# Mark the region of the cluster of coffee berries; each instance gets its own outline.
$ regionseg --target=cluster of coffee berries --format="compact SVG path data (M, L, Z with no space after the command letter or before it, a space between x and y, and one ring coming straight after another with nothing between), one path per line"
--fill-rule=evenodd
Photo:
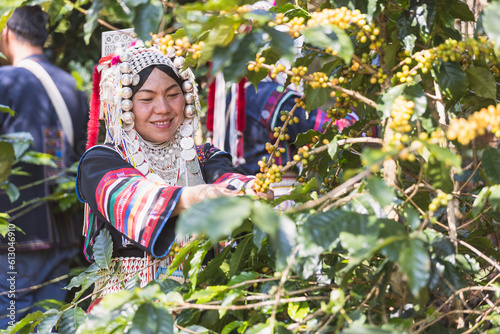
M378 68L378 70L376 65L372 65L372 68L377 69L377 72L371 76L370 81L371 84L375 84L377 83L382 84L387 78L388 77L386 73L385 74L382 68Z
M306 75L308 68L304 66L301 66L297 67L293 67L292 66L291 71L293 74L290 79L291 83L296 84L294 85L299 85L303 77Z
M337 26L342 29L351 29L355 26L361 29L366 25L366 14L362 14L358 9L352 11L344 7L339 8L331 9L324 9L321 11L311 13L311 16L307 23L307 26L312 26L326 24L333 24Z
M305 24L305 18L303 17L294 17L288 21L287 24L289 28L290 28L288 32L293 38L297 38L300 37L300 31L304 29L306 27Z
M482 56L487 64L494 64L498 63L497 56L494 51L494 44L483 36L478 39L480 40L469 38L463 41L459 41L452 39L448 39L443 43L431 49L424 50L416 53L414 57L417 62L417 67L421 69L422 73L427 73L433 66L438 64L440 59L444 62L453 61L457 61L461 63L462 67L467 68L472 64L473 60L479 58L477 57Z
M391 114L392 121L389 126L396 131L403 132L411 132L411 126L409 122L413 114L415 105L413 101L407 101L403 96L399 96L394 102L392 107Z
M249 63L247 67L248 70L251 71L259 72L260 68L262 68L262 63L263 65L266 59L264 58L266 57L261 57L259 53L256 54L256 59L254 63Z
M152 40L148 42L151 44L158 45L161 51L166 54L170 57L177 56L183 56L190 53L192 58L195 59L199 58L201 54L201 51L204 45L203 40L198 43L191 43L187 36L177 39L175 39L169 34L162 36L156 34L152 34Z
M401 69L401 71L397 72L396 75L397 80L401 83L410 83L413 81L413 77L418 73L416 69L418 68L416 66L414 69L410 69L409 65L408 64L404 64ZM411 63L411 58L405 58L410 60L410 65Z
M350 96L345 93L342 93L341 96L336 96L336 93L332 91L330 95L331 97L335 97L336 102L335 102L334 106L330 108L326 111L327 117L333 119L337 120L343 118L345 118L350 111L351 106L356 107L357 105L357 101L353 101Z
M282 64L278 64L276 65L272 64L271 66L270 64L270 77L274 79L280 73L286 71L286 66Z
M434 212L440 207L442 206L446 206L450 200L451 201L453 199L453 195L451 194L447 194L440 190L437 191L437 196L433 199L429 205L429 211Z
M280 157L281 155L282 154L286 152L286 148L284 147L277 147L269 142L268 141L265 145L265 148L268 153L271 154L272 154L274 150L274 156L276 157ZM280 131L279 128L275 128L274 131L275 134ZM285 135L284 140L286 140L286 136L288 135ZM259 161L259 165L260 167L260 163Z
M293 160L297 162L301 162L303 165L307 165L307 164L309 160L307 159L312 159L315 157L312 155L310 155L309 150L309 146L305 145L306 146L301 147L298 149L298 153L293 156Z
M401 132L394 132L389 140L388 144L383 146L382 151L387 152L389 152L393 150L393 149L397 149L399 151L403 150L404 148L410 144L411 139L409 135Z
M269 190L270 184L275 183L281 182L282 178L282 174L281 172L282 166L277 165L273 164L270 166L264 165L264 167L261 167L261 172L256 174L256 179L253 186L255 191L265 193Z
M471 140L488 132L493 133L495 136L500 137L500 103L496 107L492 105L486 108L484 108L470 115L467 120L463 118L453 119L450 120L450 124L448 129L446 135L449 140L456 140L463 145L468 145Z
M328 77L325 73L321 72L314 72L312 75L313 79L307 82L311 87L315 89L318 88L326 88L328 85L329 78Z
M333 174L324 178L322 184L321 182L321 186L320 193L323 194L332 190L339 185L340 185L340 179L336 176Z
M171 246L169 253L168 254L169 256L173 256L177 254L180 251L181 247L179 244L175 243Z

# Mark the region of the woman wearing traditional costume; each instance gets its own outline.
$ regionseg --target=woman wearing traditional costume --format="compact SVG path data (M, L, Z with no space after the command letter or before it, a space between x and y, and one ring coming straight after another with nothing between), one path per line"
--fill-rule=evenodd
M77 195L85 205L85 255L89 261L93 261L92 247L99 232L104 229L108 230L113 240L113 265L121 260L120 273L124 275L138 271L142 286L165 273L174 256L167 256L172 248L186 242L185 236L175 236L175 227L178 214L187 207L208 197L225 196L236 196L243 187L247 193L256 195L252 190L253 177L240 174L233 166L230 155L208 144L195 146L194 135L198 128L200 107L194 75L190 69L183 70L184 58L175 56L175 50L168 50L166 55L155 47L133 46L126 49L119 49L108 56L102 58L97 69L99 85L99 101L93 97L90 123L99 124L97 112L105 122L106 137L103 145L95 145L96 133L89 133L89 148L81 159L78 167L77 186ZM101 290L101 296L121 290L122 286L115 277L111 279L104 277L97 281L95 289Z

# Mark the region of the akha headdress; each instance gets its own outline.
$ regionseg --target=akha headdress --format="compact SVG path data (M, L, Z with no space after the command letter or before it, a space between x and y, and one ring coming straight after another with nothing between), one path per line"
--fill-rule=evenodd
M147 47L140 41L130 41L129 45L122 43L116 45L113 52L102 57L96 69L94 78L94 90L91 102L91 114L89 122L89 147L95 144L95 129L96 118L104 119L106 130L105 144L111 144L122 154L123 158L140 171L148 178L156 182L166 182L172 185L193 185L203 183L194 140L194 135L199 125L200 104L194 75L190 68L184 69L184 58L171 54L166 55L155 46ZM170 141L159 144L152 143L143 139L135 129L132 98L133 88L139 84L140 80L139 74L145 67L163 65L171 68L184 93L185 103L184 114L185 118ZM99 86L95 85L95 80L99 81Z

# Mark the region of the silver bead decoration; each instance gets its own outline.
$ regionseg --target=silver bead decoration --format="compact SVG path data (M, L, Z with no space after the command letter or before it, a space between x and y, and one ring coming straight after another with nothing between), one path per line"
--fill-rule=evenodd
M119 57L122 62L128 62L130 60L131 56L132 55L128 52L123 52L119 54Z
M166 52L167 57L172 58L175 56L176 51L174 47L170 46L171 47L167 47Z
M122 98L124 98L128 99L132 97L132 89L129 87L122 87L121 94Z
M135 119L135 115L132 112L128 111L122 113L121 118L124 124L128 125L133 124Z
M135 74L132 78L132 85L135 86L139 83L140 79L140 76L137 74Z
M194 84L190 81L184 81L182 84L182 88L185 93L188 93L192 92L194 88Z
M121 105L122 110L125 111L129 111L131 110L133 105L131 100L127 99L123 99Z
M131 84L132 82L132 76L129 74L122 74L121 77L120 82L121 80L122 85L127 86Z
M182 57L176 57L173 62L174 66L179 69L181 69L184 65L185 59Z
M123 62L119 64L119 69L121 73L130 73L132 69L132 67L130 63L128 62Z
M190 75L188 70L187 70L185 71L184 71L180 73L180 77L184 80L186 80L190 79Z
M194 105L186 105L184 111L185 117L189 118L193 118L194 117L196 113L196 109Z
M193 104L195 100L195 98L194 94L190 93L186 93L184 97L185 97L185 102L188 104Z

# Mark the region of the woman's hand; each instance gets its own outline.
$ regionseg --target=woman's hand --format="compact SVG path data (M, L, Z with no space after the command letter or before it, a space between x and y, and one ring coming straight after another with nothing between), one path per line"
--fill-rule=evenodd
M270 189L266 192L268 193L256 192L253 187L256 179L252 179L249 183L248 181L246 188L245 187L245 192L247 195L256 196L268 199L269 200L274 200L274 192L272 188L268 188Z
M215 198L221 196L227 196L232 197L241 195L241 192L237 190L229 190L224 186L216 184L202 184L200 185L184 187L176 206L171 214L175 216L178 215L183 211L193 205L207 198ZM253 188L254 180L251 180L247 185L245 192L248 195L266 198L269 200L274 200L274 191L270 188L267 193L256 192Z
M177 204L172 213L173 215L177 215L194 204L198 203L207 198L215 198L221 196L238 196L239 191L235 190L230 190L225 187L221 185L215 184L202 184L200 185L184 187Z

